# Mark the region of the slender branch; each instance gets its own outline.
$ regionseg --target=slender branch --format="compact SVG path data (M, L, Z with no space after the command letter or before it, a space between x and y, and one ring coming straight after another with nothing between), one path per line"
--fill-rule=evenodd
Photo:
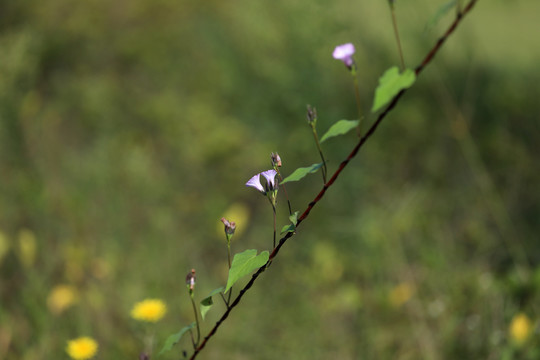
M230 303L233 290L233 286L231 286L228 292L227 302L226 300L227 307L229 307L229 303Z
M340 165L333 175L313 200L308 205L306 209L298 219L297 227L305 220L313 208L322 198L326 192L335 181L350 161L355 157L359 150L373 134L381 122L396 105L406 91L406 89L398 93L384 111L380 114L375 122L367 132L358 142L346 159L342 161ZM257 279L267 268L266 264L256 271L252 276L249 282L242 288L237 296L214 326L195 350L189 360L195 359L196 357L205 346L208 341L216 332L219 327L228 317L233 308L237 306L243 296L253 285ZM444 34L437 41L433 47L428 53L420 65L416 67L415 72L418 76L430 62L467 13L471 10L478 0L471 0L468 4L456 18ZM271 262L277 255L282 247L288 239L295 234L290 232L280 239L279 243L273 250L269 257L268 262Z
M358 137L362 137L361 130L361 125L363 117L362 115L361 104L359 88L358 75L357 77L356 65L354 65L352 72L354 86L356 103L357 107L358 115L358 122L357 131Z
M273 204L272 206L273 212L273 246L275 249L276 243L276 208Z
M280 184L283 180L283 178L280 172L278 167L275 168L275 169L279 178L279 184L281 188L283 188L285 196L286 196L289 211L289 215L292 215L292 209L291 205L286 188L284 184Z
M391 13L394 32L400 57L400 59L402 71L405 70L405 65L403 53L400 39L399 34L395 12L394 3L390 2Z
M312 125L312 129L314 137L315 142L323 164L323 166L321 170L323 179L323 183L326 183L327 173L327 167L325 158L323 154L316 129L314 125Z
M190 296L192 304L195 317L196 326L197 332L197 339L194 343L194 347L195 347L199 344L200 340L200 329L198 317L197 310L192 294L189 294L192 296Z
M226 299L225 298L222 292L219 293L223 301L227 308L229 307L229 306L228 302L230 301L230 298L229 301ZM230 294L232 291L232 286L229 292Z

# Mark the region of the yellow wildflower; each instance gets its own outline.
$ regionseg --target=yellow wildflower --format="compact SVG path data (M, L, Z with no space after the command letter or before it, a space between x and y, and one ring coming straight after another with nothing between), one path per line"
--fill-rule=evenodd
M89 337L81 337L76 339L69 341L67 346L66 351L71 358L75 360L84 360L92 358L96 354L98 349L98 345L96 341Z
M525 342L531 334L533 329L532 323L528 317L524 313L520 313L515 315L512 320L509 329L510 336L516 344L521 344Z
M398 284L390 293L389 296L389 300L392 305L397 308L401 306L407 302L412 296L414 292L414 287L412 284L405 282Z
M166 306L164 302L158 299L146 299L146 300L136 303L131 311L131 317L136 320L143 321L152 322L156 322L162 318L165 314L167 310Z
M71 306L77 301L77 293L76 289L72 286L68 285L58 285L52 289L47 299L47 304L49 309L53 314L58 315Z

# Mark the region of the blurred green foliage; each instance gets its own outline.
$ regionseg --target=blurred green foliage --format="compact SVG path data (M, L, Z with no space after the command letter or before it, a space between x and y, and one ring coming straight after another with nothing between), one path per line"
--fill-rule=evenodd
M147 297L161 297L169 306L167 317L155 326L157 344L193 320L183 278L192 267L198 269L197 297L227 282L226 243L220 219L227 212L238 228L232 250L269 249L272 239L271 210L264 198L243 184L254 174L270 167L270 151L280 152L285 177L296 168L319 161L305 117L306 103L317 107L321 135L338 119L355 119L353 84L342 63L330 57L335 44L354 42L364 109L370 109L378 77L398 61L387 1L208 1L135 0L127 1L5 0L0 3L0 358L25 360L65 358L66 340L82 335L93 336L100 344L99 359L138 358L145 328L128 317L132 304ZM539 358L537 332L520 341L509 333L515 315L525 313L534 329L538 323L540 292L539 244L540 224L539 69L540 49L536 44L538 3L532 0L482 0L307 220L201 354L203 359L418 359ZM452 11L426 30L426 25L444 1L413 0L395 3L406 63L413 68L451 19ZM286 186L295 210L302 210L322 184L317 174ZM354 142L353 134L324 143L331 171L344 158ZM67 285L57 294L72 293L74 306L52 305L57 285ZM219 303L208 313L203 334L224 307ZM286 202L280 198L280 225L288 224ZM525 320L514 326L527 330ZM179 359L179 352L162 358ZM190 347L188 340L177 349Z

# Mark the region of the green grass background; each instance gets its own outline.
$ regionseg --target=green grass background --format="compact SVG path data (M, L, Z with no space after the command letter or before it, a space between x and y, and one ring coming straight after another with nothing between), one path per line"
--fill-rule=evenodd
M232 243L234 252L271 247L272 213L267 200L243 184L255 173L268 169L270 151L280 152L284 175L319 160L305 117L306 103L317 107L321 134L335 121L357 117L351 78L342 64L330 57L335 44L355 43L363 109L369 110L379 75L399 62L386 1L277 0L273 1L98 0L70 1L3 0L0 4L0 230L8 246L0 261L0 359L66 359L66 340L82 335L93 336L100 344L98 359L137 359L145 331L155 331L157 349L168 336L193 320L184 280L190 268L197 268L197 299L226 283L226 245L220 218L232 210L239 230ZM539 218L540 212L539 120L540 108L538 25L539 2L531 0L482 0L319 204L201 354L203 359L537 359L540 340L536 331L520 346L509 337L509 325L515 314L526 313L534 327L540 318ZM452 11L432 27L425 27L444 1L414 0L395 2L407 66L415 67L452 19ZM154 327L144 327L128 317L132 304L147 297L161 297L168 305L168 315ZM58 284L70 284L79 291L79 302L57 316L46 307L50 291ZM303 210L322 185L319 173L287 187L294 209ZM346 156L356 139L352 134L324 143L331 171ZM35 258L22 255L20 237L36 238ZM401 305L390 300L400 283L412 291L409 299ZM224 307L217 300L202 329L206 333ZM188 338L162 359L180 359L180 349L190 350ZM280 226L286 223L286 204L282 196L277 208ZM375 119L367 115L365 127Z

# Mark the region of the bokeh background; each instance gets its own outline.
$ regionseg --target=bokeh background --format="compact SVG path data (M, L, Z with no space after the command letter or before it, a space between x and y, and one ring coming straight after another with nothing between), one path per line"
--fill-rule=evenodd
M3 0L0 9L0 359L66 359L66 340L86 334L100 342L98 359L136 359L143 346L144 333L155 332L157 350L168 336L193 320L184 280L190 268L197 268L197 300L227 281L226 243L220 218L224 215L238 223L232 251L270 248L272 235L272 211L266 199L243 185L253 174L270 168L269 152L278 151L283 160L283 174L319 160L305 117L306 103L318 108L320 133L337 120L357 117L352 81L344 65L330 57L335 44L355 43L363 109L370 109L377 80L386 68L399 64L387 1L276 0L272 1L96 0L77 2L62 0ZM317 207L205 349L200 359L535 359L539 357L540 245L539 85L538 1L481 1ZM433 16L445 1L413 0L395 2L406 63L414 68L452 19L452 11L434 23ZM130 318L132 304L148 297L166 301L169 313L158 323L149 327ZM320 173L287 187L294 209L303 210L321 186ZM356 142L351 134L323 144L333 170ZM162 359L178 359L190 346L188 337ZM224 307L218 301L202 328L206 333ZM287 223L284 197L279 198L279 225ZM375 118L367 115L366 126Z

